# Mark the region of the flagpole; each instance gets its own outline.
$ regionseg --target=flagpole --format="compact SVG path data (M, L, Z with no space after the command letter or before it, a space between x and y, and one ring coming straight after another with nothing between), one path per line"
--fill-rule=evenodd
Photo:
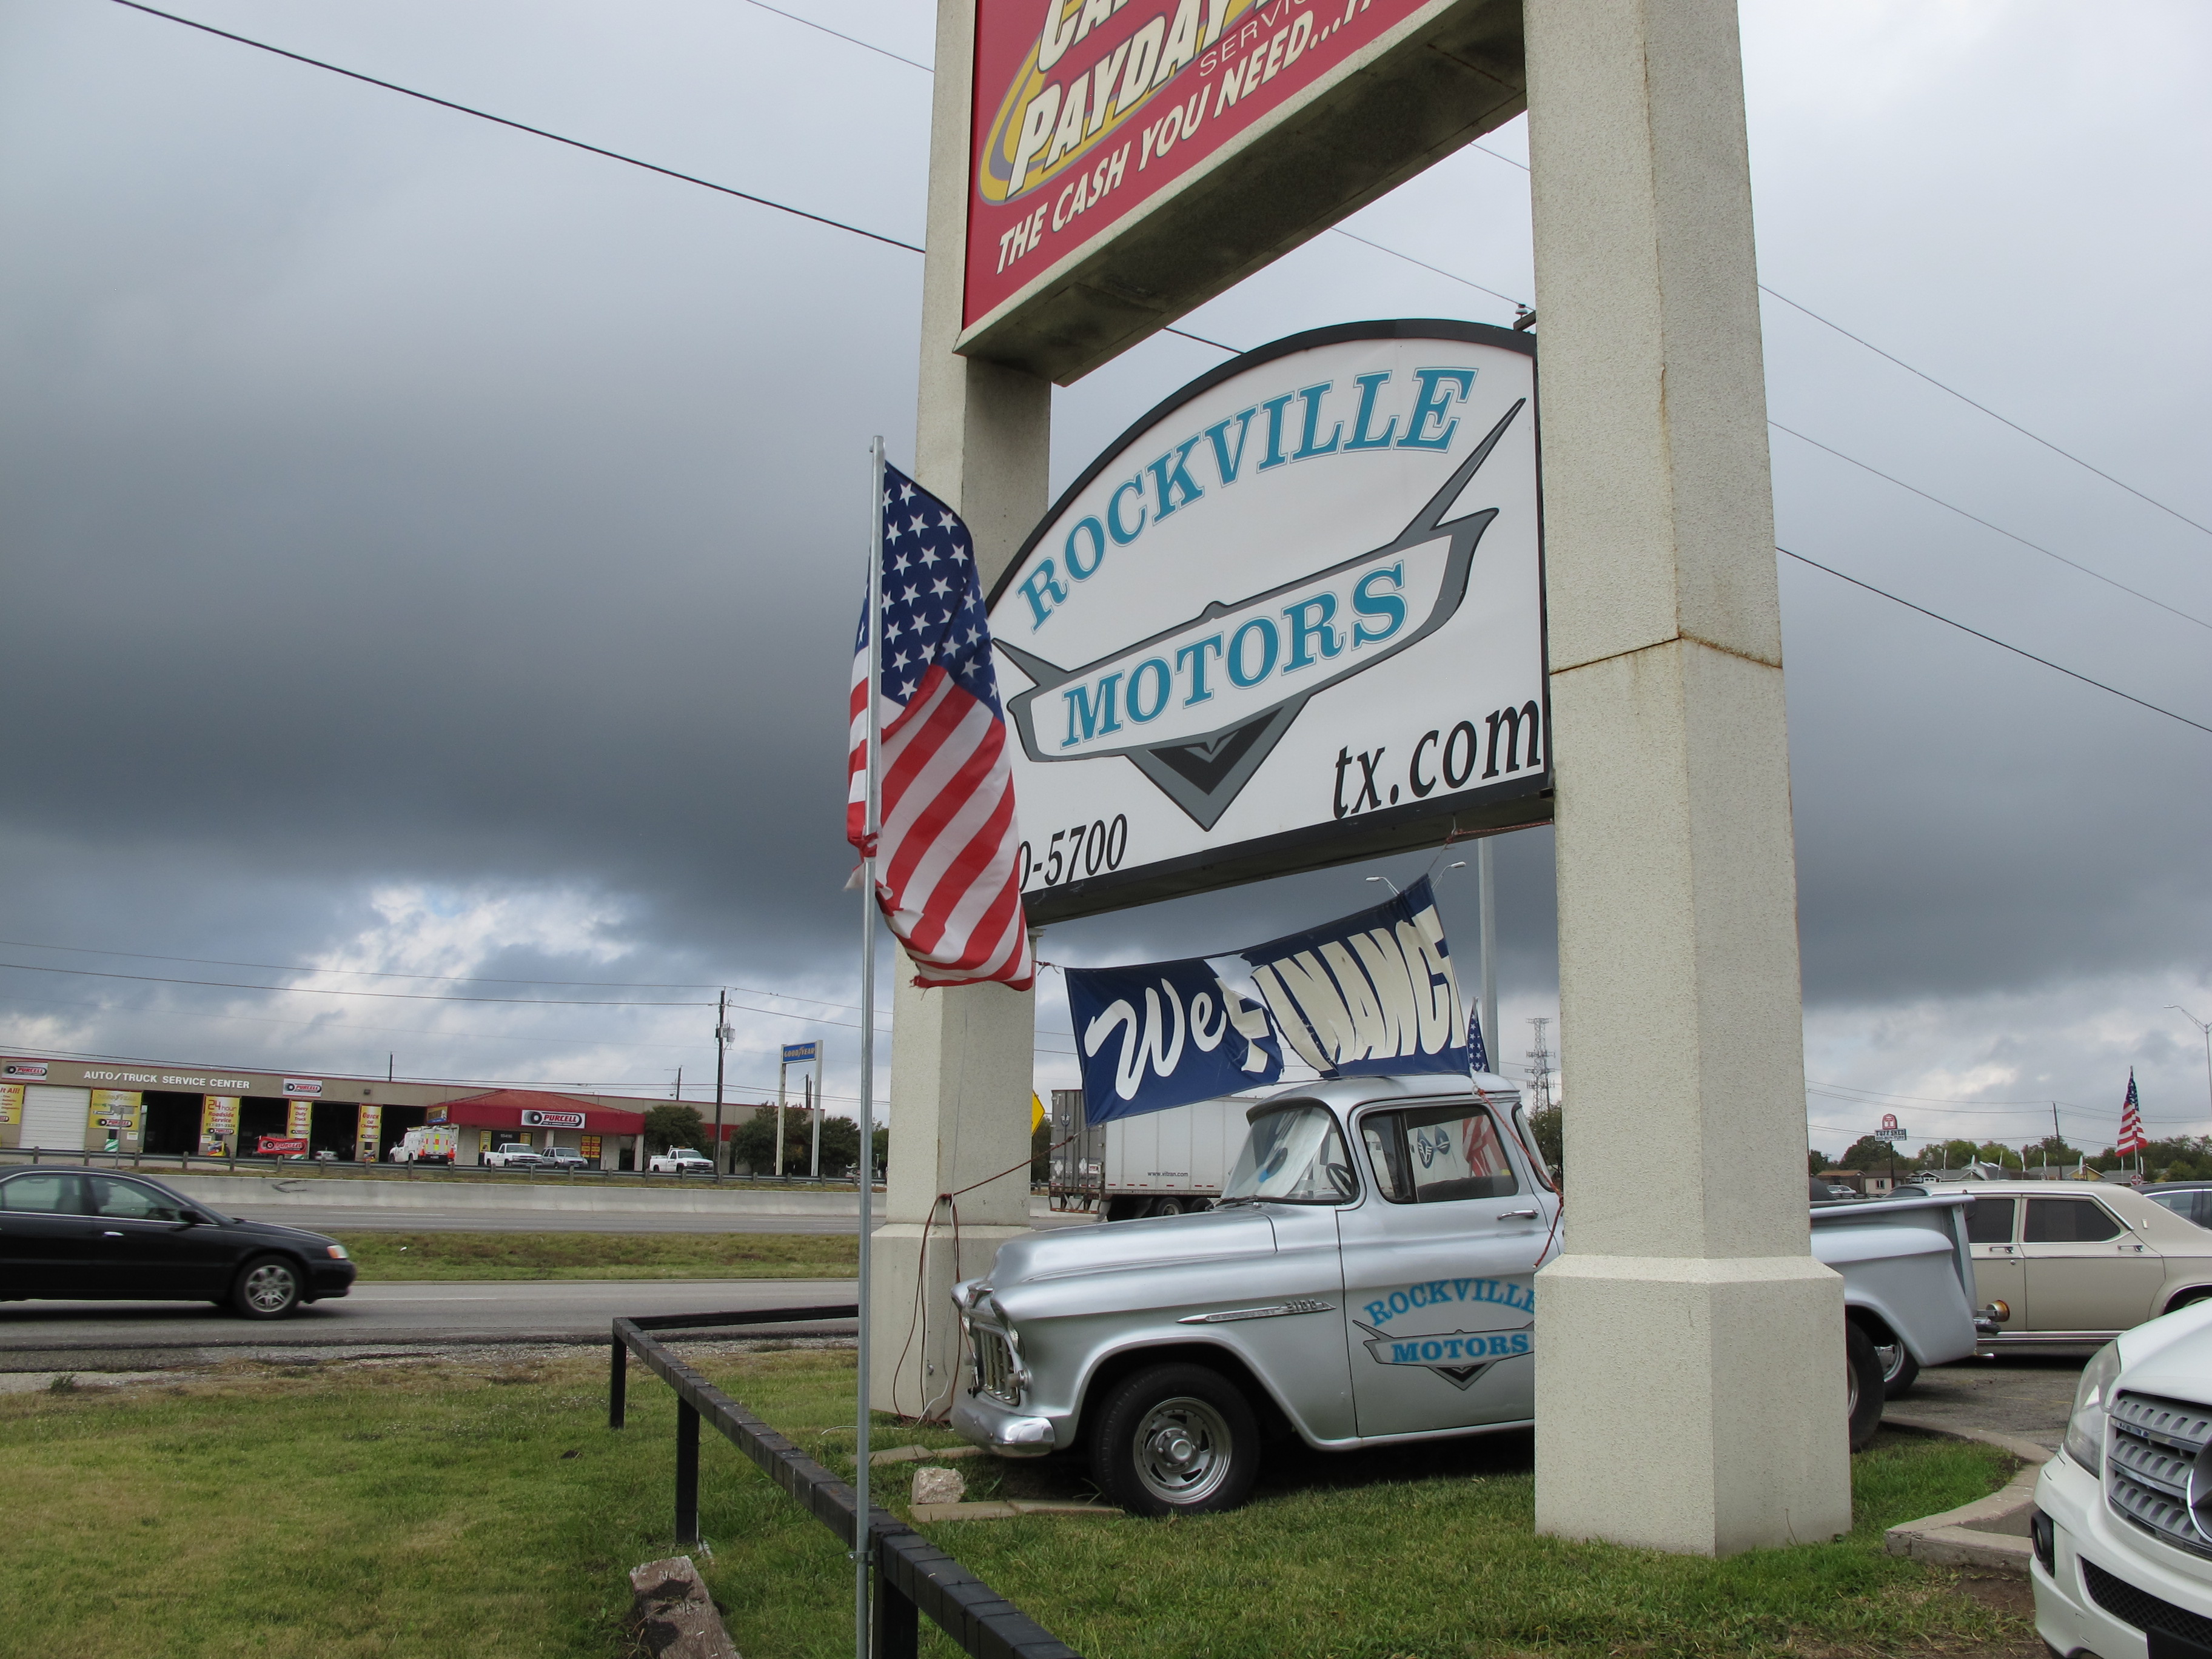
M860 957L859 1108L859 1196L856 1476L855 1480L854 1596L856 1659L871 1659L870 1596L874 1541L870 1523L872 1258L875 958L878 909L873 848L878 830L882 553L884 516L884 444L878 434L871 445L871 532L867 558L866 642L863 848L861 873L863 924Z

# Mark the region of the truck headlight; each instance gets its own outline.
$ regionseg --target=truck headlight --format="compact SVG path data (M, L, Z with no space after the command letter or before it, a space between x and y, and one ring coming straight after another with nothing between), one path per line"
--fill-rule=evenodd
M2103 1443L2107 1416L2108 1391L2122 1368L2121 1356L2116 1342L2101 1348L2083 1370L2063 1444L2068 1456L2094 1475L2101 1476Z
M347 1249L342 1244L331 1243L326 1247L328 1255L331 1259L342 1261L349 1259Z

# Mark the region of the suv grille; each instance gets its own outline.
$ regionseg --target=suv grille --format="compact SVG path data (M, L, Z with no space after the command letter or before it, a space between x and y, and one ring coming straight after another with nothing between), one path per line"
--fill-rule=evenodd
M2212 1620L2168 1602L2139 1589L2084 1559L2081 1563L2084 1581L2093 1599L2107 1612L2125 1623L2145 1632L2158 1631L2203 1646L2212 1646Z
M2212 1407L2123 1391L2110 1410L2111 1439L2106 1461L2106 1486L2108 1501L2114 1512L2169 1545L2202 1556L2212 1556L2212 1504L2207 1504L2208 1489L2212 1489L2212 1459L2207 1459L2206 1446L2212 1439ZM2191 1514L2192 1474L2197 1474L2197 1502L2208 1507L2203 1514Z
M1011 1346L1003 1334L978 1323L971 1328L978 1390L1010 1406L1019 1404L1019 1389L1015 1376L1016 1367Z

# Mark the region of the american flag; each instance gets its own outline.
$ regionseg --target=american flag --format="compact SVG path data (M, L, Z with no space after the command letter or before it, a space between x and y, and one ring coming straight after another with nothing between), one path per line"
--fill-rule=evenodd
M1489 1073L1491 1066L1480 1022L1480 1012L1479 1007L1470 1009L1468 1043L1472 1071L1476 1073Z
M2136 1084L2131 1068L2123 1108L2120 1131L2116 1150L2123 1155L2142 1151L2148 1144L2142 1125Z
M866 836L866 684L871 650L866 602L856 641L851 693L848 836L864 854L875 854L878 902L916 969L915 983L925 987L999 981L1023 990L1033 986L1036 970L1017 882L1018 847L1010 763L980 581L968 528L951 509L886 463L882 479L879 835L873 848Z

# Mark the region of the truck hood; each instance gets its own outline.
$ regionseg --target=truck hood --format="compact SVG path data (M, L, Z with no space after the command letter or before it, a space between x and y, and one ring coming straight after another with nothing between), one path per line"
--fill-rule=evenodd
M1041 1231L1008 1241L1000 1248L988 1279L994 1290L1002 1291L1017 1285L1137 1268L1273 1255L1276 1249L1274 1228L1263 1206L1241 1205L1234 1208L1165 1218Z

